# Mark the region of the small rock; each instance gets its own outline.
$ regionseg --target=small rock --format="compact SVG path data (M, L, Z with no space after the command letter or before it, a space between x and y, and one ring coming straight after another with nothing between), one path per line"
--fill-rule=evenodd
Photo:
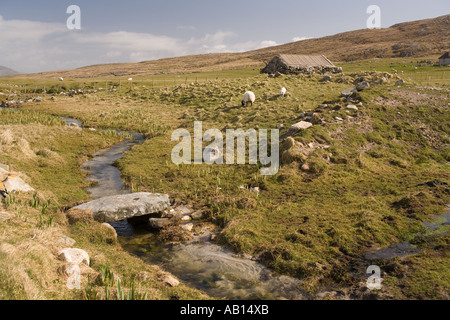
M284 126L284 124L279 124L277 127L277 129L282 129Z
M171 223L170 219L166 218L150 218L149 220L149 224L151 228L158 229L164 228L165 227L171 224Z
M180 227L183 229L187 231L192 231L193 227L194 227L193 223L186 223L188 224L184 224Z
M343 119L339 117L335 117L335 120L339 121L343 121Z
M306 163L305 163L301 166L301 170L304 171L309 171L310 169L309 165Z
M60 260L76 264L80 264L83 263L87 265L90 263L89 256L86 251L82 250L83 249L71 248L66 248L64 249L63 249L59 252L58 257Z
M331 81L331 76L327 75L326 75L321 79L318 81L325 82Z
M396 81L396 85L399 85L404 83L404 80L402 79L400 79Z
M357 83L355 87L357 91L362 91L370 87L370 84L368 82L364 81Z
M7 179L3 183L4 186L8 192L25 192L36 191L26 183L20 178L14 175L11 175L7 177Z
M341 92L341 97L348 97L352 95L355 91L355 88L351 88L347 89Z
M176 287L179 286L180 282L174 277L171 275L165 274L161 279L163 282L172 287Z
M33 100L36 102L42 102L43 98L42 100L42 97L38 97L40 96L37 97Z
M354 105L347 105L347 107L346 108L350 110L355 110L356 111L359 109Z
M254 188L250 188L250 191L255 193L259 193L260 192L260 188L258 187L252 187Z
M187 215L184 216L180 219L183 221L190 221L191 220L191 216Z

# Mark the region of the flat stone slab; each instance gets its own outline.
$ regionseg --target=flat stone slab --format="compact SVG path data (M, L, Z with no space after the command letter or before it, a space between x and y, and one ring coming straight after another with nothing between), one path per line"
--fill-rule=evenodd
M107 222L120 221L129 218L147 215L154 213L160 212L166 209L170 206L169 196L165 194L140 192L138 193L134 193L122 195L118 195L105 197L91 201L75 207L75 209L88 210L92 210L94 218L97 222Z

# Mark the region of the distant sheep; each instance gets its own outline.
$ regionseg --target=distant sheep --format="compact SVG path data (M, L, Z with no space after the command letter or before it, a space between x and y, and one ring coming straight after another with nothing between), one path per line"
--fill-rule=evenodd
M255 99L255 94L253 92L249 91L245 92L242 102L242 106L247 106L247 105L249 102L252 106Z
M59 79L59 81L63 81L64 80L61 76Z
M283 96L284 97L287 91L285 87L283 87L280 92L280 96Z
M134 78L129 78L128 81L132 81L133 79Z

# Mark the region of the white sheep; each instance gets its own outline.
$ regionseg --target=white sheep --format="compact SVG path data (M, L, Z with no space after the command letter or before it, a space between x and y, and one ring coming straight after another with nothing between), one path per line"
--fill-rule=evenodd
M242 106L247 106L247 105L249 102L252 106L255 99L255 94L253 92L249 91L245 92L242 102Z
M61 76L59 79L59 81L63 81L64 80Z
M283 96L284 97L287 91L285 87L283 87L280 92L280 96Z

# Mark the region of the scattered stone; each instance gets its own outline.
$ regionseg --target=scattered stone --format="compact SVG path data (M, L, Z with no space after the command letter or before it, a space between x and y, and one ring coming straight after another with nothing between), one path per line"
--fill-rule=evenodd
M9 175L5 181L2 182L4 186L8 192L29 192L36 191L26 183L20 178L14 175Z
M9 172L10 169L8 165L0 163L0 169L4 169L2 170Z
M332 110L337 111L339 111L342 107L339 105L335 105L337 106L334 106Z
M167 218L150 218L149 220L149 224L151 228L157 229L161 229L165 227L170 225L172 222Z
M179 286L180 282L174 277L173 276L168 274L164 274L161 278L161 282L162 281L168 285L172 287L175 287Z
M326 75L321 79L318 81L323 82L327 82L331 81L331 76L327 75Z
M282 129L284 126L284 124L279 124L277 127L277 129Z
M65 248L60 251L58 255L58 258L63 261L70 262L68 263L80 264L85 263L83 264L89 265L90 261L87 252L81 249L73 248Z
M343 121L343 119L339 117L337 117L336 115L335 120L339 121Z
M297 123L292 125L289 129L287 133L286 133L280 138L283 139L287 137L295 135L298 131L303 130L305 130L313 125L311 122L301 121Z
M163 211L170 206L169 196L165 194L140 192L130 194L110 196L97 199L75 207L75 209L92 210L94 219L99 222L107 222L120 221L129 218L142 216Z
M351 88L347 89L341 92L341 97L348 97L352 95L355 91L355 88Z
M250 192L259 193L260 192L260 188L258 187L252 187L254 188L250 188Z
M192 231L193 227L194 227L193 223L189 223L181 225L181 228L187 231Z
M190 221L191 220L191 216L187 215L184 216L180 219L183 221Z
M370 87L370 84L368 82L364 81L357 83L355 87L357 91L362 91Z
M38 96L39 97L37 97L33 100L36 102L42 102L43 98Z
M57 243L60 244L64 245L65 246L70 246L70 247L74 245L76 241L73 239L69 237L65 236L64 236L60 238Z
M399 85L404 83L406 82L402 79L400 79L396 81L396 85Z
M306 163L305 163L301 166L301 170L306 172L307 171L311 170L310 169L309 165Z
M347 105L347 107L346 108L350 110L355 110L356 111L359 109L354 105Z

